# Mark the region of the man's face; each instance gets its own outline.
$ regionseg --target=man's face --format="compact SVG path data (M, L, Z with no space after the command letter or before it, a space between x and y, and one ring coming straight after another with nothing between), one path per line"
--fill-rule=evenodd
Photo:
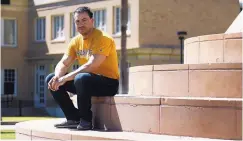
M93 19L89 17L88 13L84 12L80 13L75 13L74 17L76 29L79 33L83 35L87 35L89 32L93 27L94 20Z

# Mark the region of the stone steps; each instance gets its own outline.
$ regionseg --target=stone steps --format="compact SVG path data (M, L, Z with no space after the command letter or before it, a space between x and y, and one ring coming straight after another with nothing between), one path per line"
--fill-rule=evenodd
M198 97L235 98L242 98L242 63L222 63L218 64L181 64L159 65L142 66L134 67L130 68L129 77L129 95L143 95L152 96L187 97Z
M19 140L129 140L136 141L145 140L149 140L153 139L154 141L159 140L157 141L166 140L197 140L218 141L222 141L219 139L201 138L195 137L181 136L159 135L154 134L138 133L131 132L111 131L96 130L84 131L78 131L74 129L57 129L53 127L54 124L62 121L65 119L52 119L48 120L40 120L28 121L16 124L16 139Z
M129 73L129 95L117 95L113 97L92 97L93 124L96 130L92 131L78 131L66 129L55 129L52 125L60 120L50 120L30 121L17 124L16 133L17 139L39 140L40 139L73 140L80 140L97 139L108 140L112 139L127 140L148 140L152 139L157 140L218 140L242 140L242 68L241 53L242 35L238 33L234 34L210 35L192 38L185 41L185 64L139 66L130 68ZM72 101L77 108L76 96L72 96Z
M120 131L135 132L166 135L212 138L223 139L242 139L242 99L238 98L219 98L197 97L171 97L141 96L117 95L114 97L95 97L91 100L93 104L92 109L94 113L94 117L93 121L96 128L114 131ZM74 104L76 105L76 97L73 97Z
M215 34L199 36L186 39L184 43L185 44L184 55L184 63L187 64L194 64L215 63L242 63L242 33L239 29L238 32L232 33ZM239 27L237 28L241 27L243 26L237 26Z

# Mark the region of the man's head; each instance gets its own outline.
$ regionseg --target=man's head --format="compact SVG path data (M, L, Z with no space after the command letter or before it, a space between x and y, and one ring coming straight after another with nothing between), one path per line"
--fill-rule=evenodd
M74 11L74 18L76 29L79 33L85 36L86 35L92 30L94 23L92 10L91 12L90 8L86 7L80 7L78 8Z

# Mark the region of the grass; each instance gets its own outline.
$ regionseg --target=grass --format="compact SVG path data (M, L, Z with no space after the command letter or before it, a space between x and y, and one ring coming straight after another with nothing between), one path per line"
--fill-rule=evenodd
M2 122L19 122L31 120L36 120L47 119L56 118L54 117L2 117ZM7 140L14 140L15 138L15 130L1 130L1 141L2 139Z
M1 133L1 140L4 139L14 140L15 138L15 130L2 130Z
M2 121L5 122L18 122L32 120L36 120L47 119L56 118L54 117L2 117Z

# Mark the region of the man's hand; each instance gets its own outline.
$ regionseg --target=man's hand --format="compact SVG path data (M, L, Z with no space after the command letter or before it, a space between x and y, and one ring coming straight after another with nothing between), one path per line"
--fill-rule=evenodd
M57 80L58 80L58 76L53 76L55 77L51 77L53 78L49 81L48 85L48 89L53 90L51 91L56 91L54 90L54 86Z
M65 75L65 81L69 81L74 80L75 76L79 73L83 73L88 72L88 73L93 71L99 67L103 62L106 58L106 56L104 55L99 54L95 54L93 55L89 58L88 62L87 62L74 71L69 73L70 74Z
M53 87L52 87L54 91L58 90L60 86L64 85L66 83L65 76L59 78L53 83Z
M64 76L67 71L69 67L75 59L75 58L71 56L66 56L68 55L64 54L63 57L58 63L55 69L55 76L49 81L48 85L48 89L49 89L53 91L54 91L58 90L59 86L63 85L66 81L64 82L62 77Z

